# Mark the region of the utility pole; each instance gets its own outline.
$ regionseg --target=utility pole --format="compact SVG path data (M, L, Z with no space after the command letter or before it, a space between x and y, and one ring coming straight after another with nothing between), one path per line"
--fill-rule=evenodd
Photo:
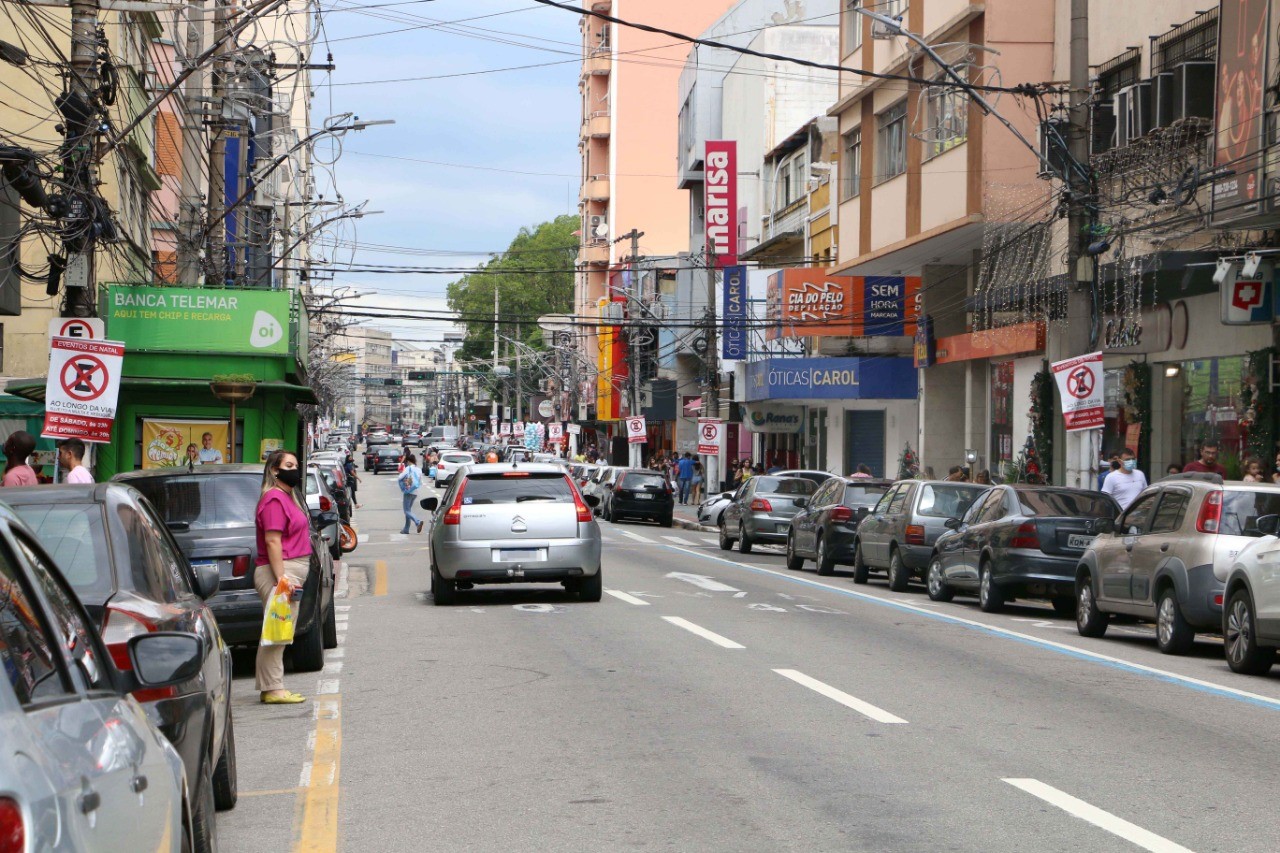
M716 418L720 417L719 396L719 371L717 341L716 278L715 255L708 250L707 257L707 275L706 279L707 313L706 352L704 358L704 365L707 372L707 390L703 393L704 410L707 417ZM719 454L711 454L707 456L705 481L708 495L720 490ZM723 430L724 441L727 445L727 430Z
M613 241L631 240L631 253L628 259L631 272L631 290L628 294L628 333L629 373L631 381L629 411L632 416L637 416L641 413L640 390L640 358L638 350L638 343L640 332L637 322L641 312L642 300L639 291L639 239L645 234L634 228L629 232L621 235ZM628 443L629 467L638 468L642 465L642 445L638 443ZM636 305L633 309L631 304L634 299Z
M198 259L205 243L197 238L204 226L200 213L204 206L205 188L200 185L200 177L206 173L206 164L202 162L202 129L197 116L202 113L199 100L204 90L206 75L202 69L195 69L183 84L180 102L182 108L181 145L180 229L177 245L177 283L189 287L201 284L201 267ZM206 0L189 0L187 7L188 21L181 58L185 62L193 62L204 50L203 44L206 25L204 9Z
M226 58L230 51L231 39L227 38L229 23L229 0L214 0L214 40L217 46L212 67L211 106L217 113L211 124L211 141L209 159L209 211L208 236L209 256L206 261L214 271L216 283L220 286L228 279L228 263L225 226L226 210L226 123L224 118L227 93L228 64Z
M77 192L81 209L77 229L92 234L93 226L103 215L95 201L98 195L96 162L97 114L100 109L98 63L99 43L98 0L70 0L72 36L70 63L71 69L66 104L61 103L65 132L63 167L68 182ZM65 294L61 312L63 317L89 317L95 314L94 305L95 261L93 236L83 236L65 241L66 253Z

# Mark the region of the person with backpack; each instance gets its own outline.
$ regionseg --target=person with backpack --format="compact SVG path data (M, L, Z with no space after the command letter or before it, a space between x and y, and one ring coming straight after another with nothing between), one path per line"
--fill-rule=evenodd
M411 524L416 525L416 532L421 533L425 522L414 514L413 509L417 490L422 486L422 473L416 464L416 457L409 451L404 458L404 467L397 478L402 494L405 522L401 534L409 534Z

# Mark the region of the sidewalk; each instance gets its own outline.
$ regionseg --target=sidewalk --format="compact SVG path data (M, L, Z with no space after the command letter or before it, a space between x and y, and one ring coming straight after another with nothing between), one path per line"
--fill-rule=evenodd
M673 524L684 529L715 533L719 532L717 528L699 524L696 517L697 505L681 505L677 503L673 517Z

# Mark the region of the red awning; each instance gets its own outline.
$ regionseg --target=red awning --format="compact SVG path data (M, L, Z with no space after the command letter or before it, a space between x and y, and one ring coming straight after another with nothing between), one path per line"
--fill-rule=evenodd
M701 396L693 399L684 406L684 413L689 414L696 413L702 411L703 403Z

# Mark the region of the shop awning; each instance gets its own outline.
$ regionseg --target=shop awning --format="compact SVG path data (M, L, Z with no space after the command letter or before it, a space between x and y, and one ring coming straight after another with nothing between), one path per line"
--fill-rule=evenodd
M8 394L0 394L0 417L10 418L27 417L36 417L44 414L44 408L41 403Z
M684 407L684 412L687 414L694 414L702 411L703 405L702 397L697 397L687 403Z
M141 377L124 377L121 381L122 390L184 389L199 390L209 394L210 400L214 399L209 389L209 380L184 378L176 379ZM4 389L8 394L42 404L45 396L46 377L11 380ZM318 400L310 387L287 382L257 382L258 391L283 391L295 404L317 404Z

